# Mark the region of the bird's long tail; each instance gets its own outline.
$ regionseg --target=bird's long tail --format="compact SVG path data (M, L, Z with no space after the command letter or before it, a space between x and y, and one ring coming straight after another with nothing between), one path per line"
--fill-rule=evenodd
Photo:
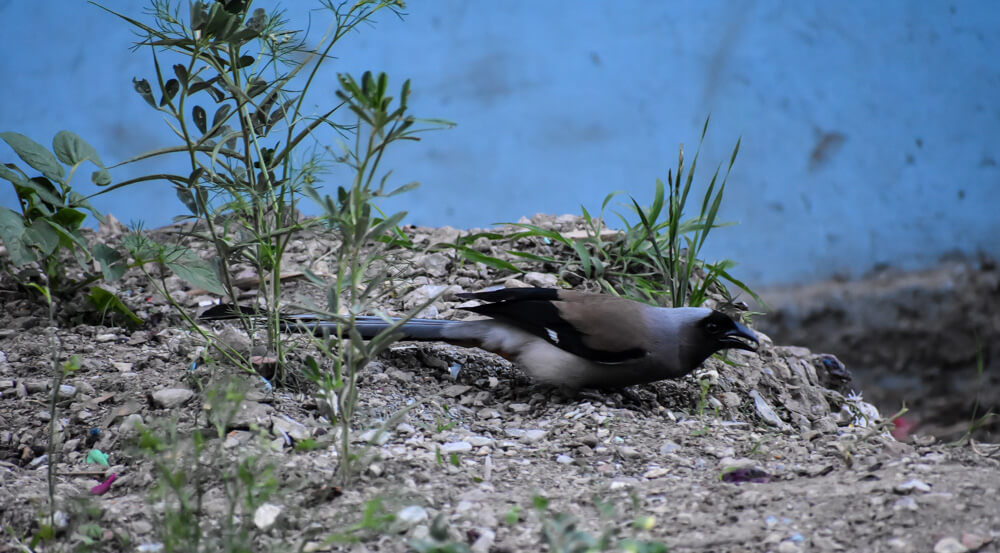
M454 330L454 326L462 323L460 321L424 319L411 319L398 326L396 330L403 334L402 340L421 341L441 341L450 338L446 329ZM377 316L356 316L355 321L355 327L364 339L369 339L374 337L396 323L398 319L387 321ZM309 317L294 317L287 320L285 330L301 330L303 326L307 330L319 335L325 332L335 333L337 323L319 320Z
M402 334L401 339L415 341L462 341L473 340L479 336L476 325L464 321L425 319L411 319L397 326L396 330ZM320 335L326 333L335 334L338 323L307 314L285 316L281 318L281 330L290 332L305 331ZM227 305L218 305L207 310L199 317L204 320L221 320L242 317L251 317L258 318L262 316L262 311L249 308ZM356 316L354 325L364 339L370 339L398 323L399 319L388 320L375 316Z

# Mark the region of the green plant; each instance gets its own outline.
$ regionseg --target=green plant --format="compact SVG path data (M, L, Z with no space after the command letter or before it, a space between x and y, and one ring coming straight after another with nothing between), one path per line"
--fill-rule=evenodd
M854 460L853 456L860 443L866 443L889 432L893 426L893 421L909 412L905 404L895 413L888 417L884 417L872 421L865 412L856 406L862 399L860 395L852 394L845 404L851 412L859 427L865 428L864 432L859 435L853 434L845 435L843 439L837 442L836 446L842 459L848 467L852 467Z
M56 333L55 314L55 304L52 297L51 291L48 287L32 283L33 287L47 300L49 324L48 338L51 368L53 375L51 396L49 402L49 421L47 455L47 488L49 501L48 522L43 524L37 537L43 539L50 537L53 533L57 508L56 503L56 468L62 446L61 440L63 433L57 415L61 389L63 380L66 374L79 369L80 361L77 356L73 356L66 362L61 364L61 345Z
M375 498L365 502L364 508L362 510L361 519L344 530L334 532L325 539L325 544L342 543L356 543L366 536L385 533L390 531L391 524L395 521L395 515L386 511L380 498Z
M188 552L215 551L236 552L252 550L254 536L258 531L252 522L255 510L270 499L278 488L273 465L263 453L254 453L247 447L235 461L224 453L225 437L245 397L244 386L235 380L222 385L205 387L206 402L201 412L206 413L209 431L196 430L181 430L177 421L167 421L159 428L141 427L138 442L139 452L153 463L156 478L152 493L154 499L163 502L162 523L159 527L165 552ZM214 519L208 519L205 507L206 496L213 490L224 498L225 515ZM266 435L260 434L260 450L266 450Z
M474 247L475 243L481 239L494 243L511 239L511 236L496 232L479 232L459 236L452 242L441 242L430 245L429 251L453 251L458 260L471 263L481 263L496 270L517 273L523 272L522 268L509 261L485 254ZM509 254L526 258L536 261L544 261L545 259L522 252L508 251ZM412 248L412 244L402 244L403 246Z
M365 72L360 83L348 75L339 75L341 88L337 95L357 118L353 144L345 145L340 160L354 170L350 187L339 186L335 196L322 196L311 186L305 191L321 205L325 225L338 242L332 279L330 283L310 272L306 274L310 281L324 289L327 302L325 309L307 306L321 317L336 324L317 340L317 346L329 362L323 369L313 360L307 375L318 385L324 398L336 407L334 413L339 430L340 461L337 474L344 485L348 482L353 471L351 464L358 456L351 450L350 427L357 404L357 380L359 374L371 359L383 351L400 336L397 327L425 307L421 305L396 321L380 334L365 341L353 324L357 316L373 310L374 299L388 291L391 266L385 256L405 211L383 217L373 203L379 198L391 196L413 188L414 182L387 192L388 173L380 174L380 165L386 150L393 142L417 139L416 133L438 127L444 123L429 121L435 127L413 127L420 121L406 113L410 87L409 81L404 82L397 99L388 95L388 77L383 73L377 77Z
M429 539L417 539L411 540L407 543L412 549L418 553L467 553L471 550L465 543L454 541L450 536L447 520L443 514L439 514L434 519L429 530Z
M619 538L620 531L617 527L606 525L599 535L595 536L579 528L579 521L574 517L565 513L549 512L548 500L541 496L534 496L533 505L542 523L542 540L552 553L588 553L606 551L623 551L631 553L666 553L667 549L665 545L659 542L641 540L633 537ZM607 522L616 517L616 509L612 502L594 498L594 506L598 511L600 520ZM654 526L655 520L648 516L637 516L632 522L631 527L636 531L648 531Z
M95 149L76 134L63 130L54 137L51 151L22 134L11 132L0 133L0 137L11 147L21 160L41 174L31 177L13 162L0 166L0 177L11 183L18 198L21 213L0 206L0 238L6 246L10 265L3 267L23 286L39 290L35 284L38 276L53 298L64 299L99 280L113 281L119 279L129 267L117 252L105 244L89 245L81 229L88 212L101 222L104 218L85 197L74 191L69 181L86 161L98 168L91 175L92 182L100 187L110 185L111 178ZM115 311L126 316L125 322L138 324L137 319L120 301L112 301L113 294L95 286L91 291L91 300L98 309ZM68 255L76 260L79 271L68 271L65 262ZM93 259L99 261L100 271L93 270Z
M698 380L699 390L699 397L696 404L696 410L698 419L702 421L702 427L694 432L693 435L697 436L706 435L711 431L707 421L704 416L705 412L705 408L709 405L709 392L713 383L710 378L702 378ZM716 416L718 416L718 407L714 408Z
M194 316L171 295L166 279L170 272L197 286L211 292L222 294L223 292L211 266L199 258L193 250L178 244L162 244L154 241L139 227L123 237L122 244L131 257L135 266L141 271L151 285L174 309L189 326L202 337L209 346L222 357L238 367L250 372L254 371L249 358L249 352L238 351L221 341L215 339L215 335L196 323Z
M231 276L241 264L252 268L259 278L267 347L283 369L286 360L285 345L280 338L282 297L281 288L283 257L293 233L319 224L316 219L298 220L297 209L304 189L314 184L327 163L314 146L312 154L299 155L301 145L315 144L315 134L323 125L346 137L358 129L335 123L330 117L352 103L344 100L317 113L311 113L310 87L341 39L381 10L397 11L402 5L398 0L346 3L323 2L332 20L324 35L308 48L303 34L286 29L283 12L251 7L252 2L192 2L186 14L171 0L151 1L152 24L146 24L102 7L132 25L145 38L137 46L151 49L155 79L134 78L135 90L153 109L164 115L180 144L140 154L124 163L164 156L181 155L187 166L186 172L145 175L118 183L111 190L150 181L169 182L198 225L192 227L191 237L214 247L211 270L206 272L194 256L176 254L176 245L164 266L181 275L177 267L187 267L214 283L206 289L223 294L235 304L240 296ZM258 318L242 317L240 322L253 339ZM161 59L177 60L165 71ZM252 366L240 363L248 371Z
M979 416L980 408L980 400L978 392L972 410L969 426L964 434L951 445L961 446L973 443L973 438L978 431L988 425L989 421L999 416L990 409L985 413ZM984 370L984 360L981 343L977 334L976 339L976 372L978 381L982 383ZM981 386L976 389L982 389Z
M736 264L729 259L707 264L698 256L711 230L726 225L716 221L726 184L741 144L737 141L725 172L720 179L721 164L707 185L697 216L684 220L698 158L697 151L690 166L686 168L683 145L679 152L677 169L668 172L667 186L658 179L652 204L644 209L632 198L628 209L639 220L635 223L620 213L614 212L623 229L615 233L607 228L605 213L610 202L622 192L612 192L605 197L597 218L582 206L586 237L569 237L556 231L525 223L512 223L526 230L506 237L512 239L537 237L563 247L572 254L568 259L519 251L507 252L527 262L540 262L561 265L564 273L576 274L580 278L594 281L606 292L656 304L668 304L675 307L704 304L710 290L718 291L728 300L733 299L723 282L729 282L758 300L757 295L728 271ZM698 152L709 127L706 119L699 143Z

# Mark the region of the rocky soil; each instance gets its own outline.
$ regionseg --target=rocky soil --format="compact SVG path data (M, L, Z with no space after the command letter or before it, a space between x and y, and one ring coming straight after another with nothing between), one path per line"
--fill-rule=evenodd
M835 281L760 291L771 309L758 323L781 342L798 344L833 353L847 363L864 395L884 412L894 412L904 404L911 410L906 416L907 429L951 441L967 433L971 422L990 412L1000 413L1000 270L992 259L951 256L930 269L910 272L883 270L856 281ZM976 433L981 440L1000 442L1000 418L987 418Z
M79 304L62 305L53 328L62 360L77 354L81 366L62 381L56 417L56 538L35 546L38 551L159 551L169 544L172 500L157 491L165 466L204 489L200 498L205 549L230 531L244 530L254 551L412 551L437 528L447 528L448 539L478 552L583 551L555 545L605 534L622 546L624 538L662 542L672 551L892 551L1000 551L1000 454L994 446L973 442L950 446L918 433L901 442L893 438L873 407L851 393L837 357L773 342L764 335L760 353L735 352L682 379L637 387L629 393L600 390L576 395L534 386L510 363L489 353L446 345L398 343L361 375L359 414L353 422L353 437L363 470L349 486L335 486L335 472L341 460L333 443L336 430L304 378L279 387L203 356L204 344L138 274L116 283L120 297L148 323L137 331L100 323ZM0 286L0 551L26 551L48 506L50 404L53 377L48 317L37 300L5 279ZM464 317L454 293L489 286L559 285L551 266L523 275L502 274L439 252L407 254L400 278L407 288L384 301L383 309L398 313L445 286L450 287L425 317ZM330 244L324 236L302 236L289 255L290 270L307 267L323 275ZM235 526L225 526L237 481L223 476L245 466L243 488L269 491L265 505L235 510ZM176 299L193 310L212 299L173 277L167 280ZM407 229L420 247L455 238L454 229ZM135 447L142 427L152 428L164 445L152 458ZM533 222L566 231L580 226L574 217L536 217ZM220 417L219 389L242 399L238 412ZM293 336L292 366L316 351L305 338ZM320 297L301 280L287 281L290 298ZM205 453L196 459L188 450L192 435L203 439ZM86 462L95 448L108 455L110 466ZM486 253L502 255L496 244L476 243ZM94 239L114 241L116 229L106 229ZM212 331L239 334L220 322ZM199 461L201 473L181 471ZM550 247L526 242L519 249Z

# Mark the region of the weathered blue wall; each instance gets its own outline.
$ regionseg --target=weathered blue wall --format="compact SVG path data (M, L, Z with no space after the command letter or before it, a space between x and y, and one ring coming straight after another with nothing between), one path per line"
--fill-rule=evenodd
M390 159L400 183L417 179L423 186L393 206L411 211L410 222L429 225L482 226L539 212L578 213L580 203L596 210L607 192L622 189L647 202L656 177L665 177L682 141L692 153L703 121L711 113L712 123L702 154L702 178L727 157L738 136L744 140L724 204L724 217L741 225L718 231L709 244L708 258L731 257L741 262L735 273L756 284L808 281L837 274L858 275L881 263L910 268L925 265L951 250L1000 252L1000 4L990 0L954 2L899 0L827 2L639 2L504 1L499 3L436 0L410 3L405 23L384 15L376 27L349 37L317 90L332 90L335 71L386 70L396 83L412 77L414 114L457 121L455 130L425 135L424 143L405 147ZM47 144L59 129L71 129L93 142L108 163L172 142L163 124L131 89L131 77L153 75L148 52L128 53L133 36L117 19L84 2L42 3L0 0L5 29L0 42L0 130L16 130ZM98 206L125 221L140 219L155 227L183 211L169 186L150 184L98 198ZM140 17L142 1L108 0L106 6ZM312 13L313 33L319 33L327 20L320 11ZM0 182L0 203L13 205L13 193ZM312 2L283 2L291 16ZM5 145L0 147L0 161L16 160ZM113 174L120 181L136 171L127 168Z

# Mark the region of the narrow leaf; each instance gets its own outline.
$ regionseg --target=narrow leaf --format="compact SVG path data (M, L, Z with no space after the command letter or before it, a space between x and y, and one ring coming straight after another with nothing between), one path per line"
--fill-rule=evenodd
M133 78L133 84L136 91L152 108L157 108L156 102L153 96L151 87L149 83L146 79L139 79Z
M212 126L214 128L218 126L225 121L229 113L232 108L232 106L228 104L224 104L218 108L213 117L213 121Z
M207 115L205 109L197 104L192 110L192 119L197 129L204 135L207 131Z
M173 67L174 72L183 88L187 89L188 79L188 75L187 70L185 66L181 64L174 64Z
M523 272L515 266L508 262L482 253L467 247L461 247L456 250L459 256L469 261L482 263L487 266L491 267L495 269L506 270L517 273Z

